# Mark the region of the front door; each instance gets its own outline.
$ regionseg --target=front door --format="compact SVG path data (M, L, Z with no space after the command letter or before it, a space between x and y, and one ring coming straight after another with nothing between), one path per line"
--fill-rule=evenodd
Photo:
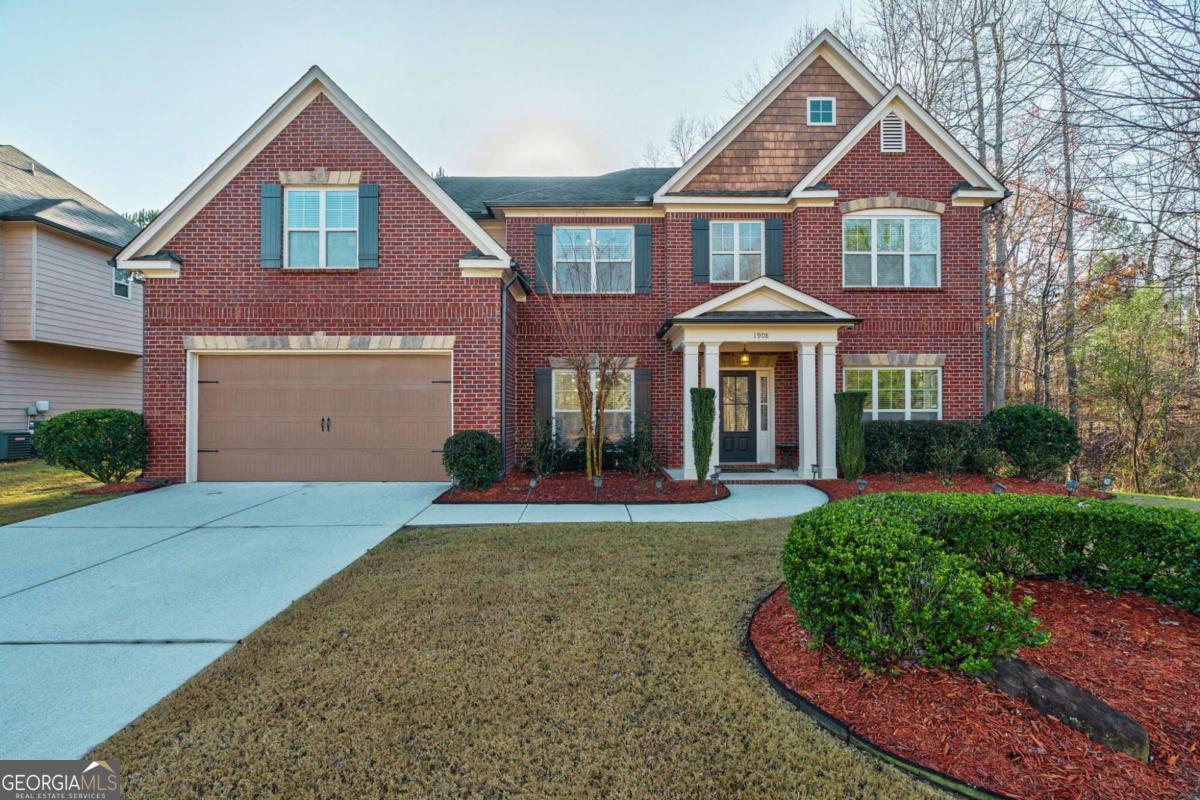
M757 456L757 437L755 387L755 371L721 371L720 376L720 394L721 412L720 416L719 463L755 463Z

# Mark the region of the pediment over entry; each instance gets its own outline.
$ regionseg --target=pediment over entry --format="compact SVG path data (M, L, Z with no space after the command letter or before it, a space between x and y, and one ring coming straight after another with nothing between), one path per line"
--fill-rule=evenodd
M673 320L680 321L715 315L724 317L760 314L779 316L789 312L818 315L835 320L854 321L854 316L818 299L769 277L763 276L674 316Z

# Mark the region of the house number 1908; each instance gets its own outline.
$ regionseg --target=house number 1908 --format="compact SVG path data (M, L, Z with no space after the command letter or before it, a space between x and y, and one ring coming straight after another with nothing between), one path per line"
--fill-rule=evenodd
M769 339L769 332L754 332L752 337L756 340L765 340Z

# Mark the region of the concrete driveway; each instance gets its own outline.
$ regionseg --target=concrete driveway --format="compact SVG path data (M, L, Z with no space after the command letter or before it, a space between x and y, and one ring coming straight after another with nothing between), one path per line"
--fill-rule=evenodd
M370 483L336 484L234 483L174 486L0 528L0 758L75 758L110 736L291 603L361 556L427 507L446 485L438 483Z

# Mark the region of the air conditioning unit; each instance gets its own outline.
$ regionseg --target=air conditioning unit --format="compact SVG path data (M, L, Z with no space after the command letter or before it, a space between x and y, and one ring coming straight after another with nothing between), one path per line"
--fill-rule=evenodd
M32 447L33 435L27 431L0 431L0 461L6 461L28 459L32 457Z

